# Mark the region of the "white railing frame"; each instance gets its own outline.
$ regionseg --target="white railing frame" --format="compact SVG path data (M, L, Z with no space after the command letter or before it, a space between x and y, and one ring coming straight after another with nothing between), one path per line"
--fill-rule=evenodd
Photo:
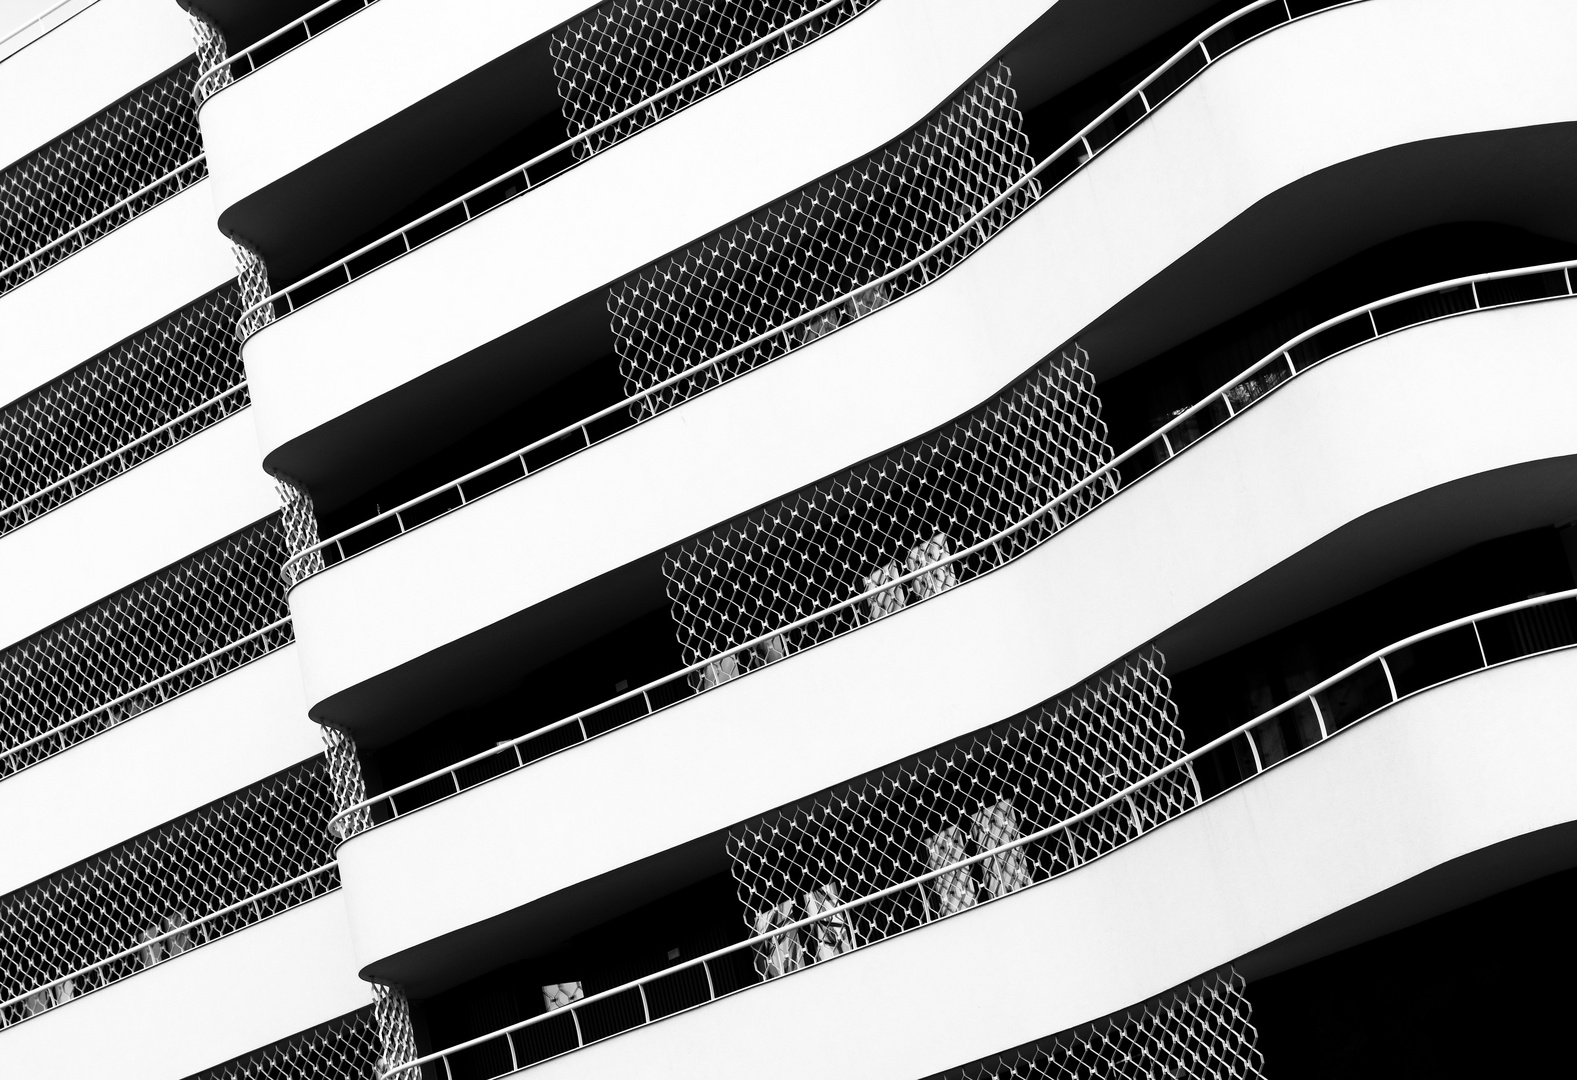
M579 432L585 433L582 451L595 444L590 441L589 427L679 383L689 380L749 350L792 332L796 328L846 306L856 297L869 292L910 273L951 246L959 239L972 231L987 217L1038 177L1042 171L1084 142L1087 135L1137 96L1143 99L1142 91L1184 58L1216 31L1260 8L1274 4L1284 4L1284 0L1256 0L1256 2L1212 26L1121 99L1018 180L1006 188L982 209L933 246L896 269L853 290L789 320L719 354L688 368L558 431L538 439L525 447L502 457L463 476L381 513L293 555L286 563L286 568L351 536L393 519L400 528L393 539L408 531L400 515L415 506L453 491L458 491L462 485L515 460L520 461L522 476L491 490L499 490L532 475L524 460L526 456ZM1145 117L1141 117L1089 158L1079 164L1055 185L1042 192L1039 198L1043 199L1083 169L1096 157ZM1146 117L1209 68L1205 68L1181 84L1156 106L1147 106ZM358 255L392 239L397 232L362 249ZM271 298L248 309L242 316L243 323L248 314L271 302ZM1330 11L1334 6L1293 20L1297 21ZM841 324L845 325L876 313L872 311ZM1340 6L1349 6L1365 0L1346 0ZM1236 49L1256 39L1250 37L1232 48ZM637 426L655 417L648 417L630 426ZM1291 23L1284 23L1261 33L1266 33ZM331 272L335 267L329 267L319 273ZM468 502L461 491L461 504ZM556 464L565 458L561 458L549 464ZM518 169L503 177L513 176ZM341 547L341 562L345 558ZM500 182L495 180L484 187ZM429 520L446 515L440 514ZM312 280L308 278L297 284Z
M322 4L243 49L229 56L200 74L194 85L198 89L201 102L205 103L208 98L272 62L279 59L312 40L314 36L308 23L312 19L331 8L350 2L357 2L361 6L323 30L317 31L319 35L340 24L373 4L377 0L327 0ZM307 35L303 42L259 64L251 64L250 57L254 52L298 28L305 27ZM249 64L248 70L239 74L231 72L232 82L225 86L202 92L209 80L219 72L232 66L241 59L247 59Z
M0 49L4 48L11 40L78 0L58 0L41 13L15 27L0 37ZM73 13L72 17L96 5L100 0L90 0L77 12ZM34 42L30 41L12 52L0 55L0 61ZM47 34L58 27L51 27Z
M576 1010L646 986L654 982L720 958L742 952L782 936L810 928L878 900L904 892L951 873L1041 841L1099 815L1179 770L1188 769L1207 755L1240 737L1255 747L1254 730L1375 663L1409 646L1470 625L1528 608L1577 599L1577 588L1507 604L1451 621L1410 636L1366 656L1296 696L1237 727L1080 812L1040 830L810 916L634 980L398 1066L378 1075L385 1080L558 1017L565 1010ZM1564 645L1489 664L1402 695L1392 694L1392 700L1343 726L1337 735L1405 700L1460 679L1531 658L1577 647ZM1254 773L1167 819L1151 826L1139 835L1150 833L1247 783L1275 767L1329 741L1335 735L1328 735L1265 766L1260 762L1256 751ZM1109 851L1045 879L1050 881L1103 858ZM967 908L935 918L914 929L972 910ZM715 998L665 1014L673 1015L706 1005ZM1005 894L1004 898L1040 884L1043 880ZM1130 839L1117 843L1111 850L1126 846ZM627 1028L604 1039L635 1029ZM860 951L867 946L857 946L849 951ZM819 959L811 968L827 961ZM893 934L878 940L890 940Z
M1577 260L1462 278L1407 291L1324 322L1290 340L1136 444L1121 453L1030 514L989 537L931 563L674 672L624 692L598 704L387 791L344 810L333 819L334 827L351 814L367 811L375 804L388 801L392 820L402 815L393 809L393 798L448 776L456 789L446 799L462 791L457 774L461 769L514 750L518 768L526 766L518 747L568 725L580 725L583 741L588 741L584 720L637 697L645 699L651 716L662 709L650 709L649 692L691 676L726 658L748 652L773 639L816 622L915 580L939 568L989 549L1076 498L1145 450L1163 445L1167 456L1144 476L1179 455L1217 429L1193 439L1181 449L1174 450L1168 435L1270 364L1285 360L1292 374L1231 414L1233 420L1307 371L1363 345L1421 326L1464 315L1574 297L1572 270L1577 267ZM1290 351L1328 329L1375 310L1468 283L1549 273L1564 270L1567 293L1554 296L1469 309L1408 324L1342 348L1298 368L1291 359Z

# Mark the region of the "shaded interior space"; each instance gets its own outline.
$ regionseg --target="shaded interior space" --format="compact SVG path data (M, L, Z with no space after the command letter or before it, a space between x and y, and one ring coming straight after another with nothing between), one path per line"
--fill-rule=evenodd
M223 33L228 55L233 55L320 6L324 0L176 0L183 9L208 21ZM339 6L344 12L325 12L324 26L329 25L335 18L363 7L362 0L343 0ZM313 20L314 33L318 28L318 20Z
M1375 1078L1486 1075L1547 1075L1558 1072L1572 1010L1568 976L1577 958L1577 933L1570 914L1577 901L1577 870L1565 870L1406 928L1251 983L1246 990L1267 1074L1285 1080L1365 1080Z

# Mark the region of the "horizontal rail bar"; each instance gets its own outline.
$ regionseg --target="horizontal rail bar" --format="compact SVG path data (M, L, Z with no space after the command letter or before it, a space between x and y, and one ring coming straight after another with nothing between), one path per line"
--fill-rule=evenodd
M1174 773L1188 767L1236 738L1250 737L1253 730L1374 663L1417 643L1480 621L1543 605L1577 599L1577 588L1508 604L1444 623L1396 642L1350 665L1293 698L1218 737L1091 806L1052 825L903 881L717 950L583 998L550 1011L397 1066L380 1075L385 1080L543 1022L567 1010L580 1009L684 971L825 922L873 902L912 889L955 872L1043 840L1093 818ZM1476 669L1485 671L1527 657L1518 657ZM1390 705L1424 691L1420 690L1394 699ZM1255 775L1273 768L1274 764L1257 769Z
M198 76L195 86L204 87L212 76L245 58L249 64L252 54L298 28L303 27L312 19L330 9L346 3L359 3L358 11L369 6L377 0L328 0L313 9L204 71ZM232 72L232 79L240 79L279 57L274 57L260 65L251 65L247 71L238 75ZM311 29L307 26L308 40L312 37ZM218 91L212 90L209 95Z
M77 0L59 0L41 13L27 20L6 33L0 36L0 47L2 47L14 38L35 26L70 4ZM100 0L92 0L80 9L84 11L96 5Z

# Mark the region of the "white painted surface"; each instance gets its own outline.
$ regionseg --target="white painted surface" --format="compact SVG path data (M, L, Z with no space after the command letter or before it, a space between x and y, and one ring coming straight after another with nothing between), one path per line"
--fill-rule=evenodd
M247 408L40 518L0 537L0 647L5 647L114 592L278 510L279 500L270 480L257 465L255 435Z
M970 1061L1120 1010L1454 858L1577 817L1577 787L1569 782L1577 741L1570 697L1577 678L1577 653L1566 651L1461 680L1412 699L1093 864L999 902L536 1067L544 1077L756 1078L774 1080L828 1075L905 1080Z
M215 202L220 214L240 201L500 56L586 10L590 0L453 0L439 5L426 0L382 0L212 96L201 107L199 117L216 180Z
M353 838L339 852L362 966L789 802L1028 708L1115 659L1362 515L1454 480L1516 464L1577 453L1569 405L1577 386L1569 345L1577 331L1577 302L1559 301L1438 322L1372 343L1318 367L1010 566L903 612L598 739ZM312 652L302 646L310 704L323 689L325 642L342 642L349 619L333 624L297 590L297 631L312 615ZM361 637L388 637L390 616L360 610L372 597L339 597L335 617L355 610ZM1485 411L1482 382L1487 362L1507 384L1542 388ZM772 769L738 768L737 762L764 762ZM438 611L425 597L412 610ZM563 807L577 808L567 828Z
M0 168L5 168L193 54L195 44L186 14L171 0L100 0L64 21L56 15L40 25L52 28L9 56L14 42L0 47L0 115ZM2 19L0 34L14 28L11 19ZM50 6L48 0L37 0L38 12ZM70 7L58 14L70 15Z
M216 232L207 181L200 181L0 297L0 403L11 402L236 276L229 244Z
M343 905L339 893L332 893L0 1032L0 1075L38 1080L81 1080L113 1077L117 1080L176 1080L367 1005L372 998L367 985L356 978L349 953Z
M259 428L265 454L291 439L871 151L931 111L1046 9L1049 0L1001 0L964 9L953 0L882 0L856 19L766 68L591 159L576 170L260 331L244 349L262 415Z
M307 719L293 649L285 647L0 782L0 834L7 838L0 863L0 896L314 756L324 750L317 726Z
M1527 35L1519 28L1477 30L1416 0L1387 0L1343 9L1276 32L1230 57L1101 159L941 281L875 315L567 462L306 582L292 593L311 704L966 411L1264 196L1320 168L1397 142L1577 115L1577 80L1548 87L1536 71L1556 70L1552 35ZM247 346L264 452L277 443L282 408L310 407L335 395L314 393L356 361L368 372L383 368L389 350L349 344L381 321L369 310L335 332L330 353L289 327L332 301L275 324ZM1545 0L1514 0L1521 7L1577 32L1577 9ZM299 383L277 379L284 366L312 358ZM289 361L253 351L267 340L269 349L303 346ZM415 315L448 308L448 303L388 308ZM1326 85L1330 64L1344 65L1340 81ZM1497 87L1526 78L1529 84L1510 94ZM1395 51L1422 34L1428 47ZM1446 0L1468 10L1484 0ZM411 320L383 320L393 332ZM402 268L396 263L361 283Z

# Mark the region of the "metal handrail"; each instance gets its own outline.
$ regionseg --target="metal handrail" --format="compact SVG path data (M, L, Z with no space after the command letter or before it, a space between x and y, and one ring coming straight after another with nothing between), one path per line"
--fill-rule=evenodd
M285 564L287 571L301 561L334 545L339 547L340 561L345 559L342 540L393 519L398 527L396 537L408 531L402 516L404 512L424 502L458 491L464 506L465 501L462 485L518 459L522 470L522 476L491 490L499 490L526 478L530 473L524 457L578 432L584 435L585 449L593 445L588 431L591 425L724 363L730 359L847 305L856 297L881 287L913 271L951 246L1039 177L1042 172L1065 155L1082 148L1089 154L1085 161L1055 184L1042 191L1039 197L1043 199L1118 139L1114 138L1099 150L1090 151L1089 135L1138 96L1146 103L1148 116L1161 102L1151 104L1143 96L1144 89L1203 44L1204 40L1233 22L1265 6L1280 3L1286 11L1286 0L1258 0L1207 29L1131 91L1019 179L1007 187L980 210L929 249L890 272L823 304L642 390L585 418L441 486L409 500L315 544L290 557ZM393 238L392 234L362 250L358 255ZM271 301L262 301L242 314L244 324L246 315ZM1343 0L1332 7L1347 6L1363 0ZM1227 50L1206 63L1207 67L1231 51ZM1172 90L1169 98L1199 73ZM648 417L631 425L636 426L655 417ZM1310 14L1319 14L1334 8L1326 8ZM1305 14L1289 21L1312 17ZM1238 44L1247 44L1252 38Z
M145 695L171 681L290 624L291 618L286 616L167 673L133 690L14 746L0 750L0 760L4 760L122 704Z
M350 815L365 812L378 803L387 803L391 820L399 816L393 798L445 777L451 778L457 795L461 790L457 773L469 766L510 751L516 753L519 768L526 764L518 752L521 745L571 725L579 725L586 742L584 720L636 697L649 701L649 692L700 672L726 658L748 652L777 637L819 621L991 547L1021 531L1117 472L1123 464L1150 449L1164 449L1166 461L1178 455L1186 447L1174 449L1168 434L1212 406L1269 365L1285 360L1292 374L1245 405L1227 406L1232 419L1309 369L1361 345L1426 323L1467 314L1576 295L1572 276L1577 260L1532 267L1465 277L1400 293L1324 322L1300 334L1161 426L1156 431L1093 471L1030 514L989 537L830 606L564 718L355 804L335 816L332 828ZM1368 337L1297 367L1290 351L1324 332L1356 318L1371 319L1374 312L1408 300L1482 282L1549 273L1563 271L1566 293L1534 300L1483 306L1474 287L1474 309L1423 320Z
M1091 819L1176 772L1187 769L1235 739L1247 738L1253 746L1253 731L1370 666L1420 642L1489 619L1538 606L1577 599L1577 588L1504 605L1451 621L1400 640L1361 659L1292 698L1216 738L1080 812L1047 827L877 891L653 973L392 1068L378 1075L386 1080L554 1018L634 990L640 990L654 982L820 924L878 900L910 890L957 871L1041 841ZM1535 656L1577 647L1565 644L1489 664L1486 657L1482 666L1399 696L1391 684L1391 700L1343 726L1342 731L1404 700L1451 681ZM1253 774L1194 804L1199 807L1246 783L1266 771L1334 737L1322 727L1319 739L1266 766L1255 753ZM1194 808L1190 808L1145 830L1151 832ZM1060 877L1096 860L1092 859L1052 876ZM936 917L949 918L970 908ZM708 1002L724 995L712 994ZM581 1039L576 1050L587 1044Z
M75 227L71 230L23 258L0 270L0 283L17 270L32 263L40 257L124 209L137 200L146 196L157 188L205 161L205 154L198 154L191 159Z
M55 490L73 483L79 478L111 462L143 444L158 437L229 398L246 390L247 384L244 380L239 383L161 425L126 443L115 450L38 490L10 505L0 509L0 518L4 518Z
M473 214L465 204L479 194L503 186L516 176L525 186L519 194L530 190L529 169L648 109L659 102L696 83L847 2L843 0L829 0L810 12L742 47L736 51L548 150L374 241L333 263L253 304L241 313L238 326L254 326L251 316L282 298L289 305L289 292L338 271L345 271L347 284L356 279L349 269L349 263L396 239L404 239L405 254L437 237L412 246L408 234L424 224L459 207L465 207L467 223L487 210ZM486 209L496 208L511 200L505 199ZM293 306L287 307L286 315L297 309ZM1283 0L1258 0L1263 3Z
M1 1010L20 1004L28 998L85 975L117 961L137 954L152 945L190 932L223 916L259 902L319 875L337 869L337 861L332 861L253 895L202 916L182 926L148 938L131 947L96 961L65 976L33 988L0 1003Z
M250 58L255 51L271 43L299 27L305 27L307 35L306 41L311 41L313 34L307 22L327 10L347 2L360 3L357 11L346 14L348 18L376 2L376 0L327 0L320 5L204 71L198 77L195 84L200 93L215 74L246 58L249 64L248 70L240 74L231 73L233 81L243 78L286 54L282 53L258 65L251 63ZM203 101L226 87L217 87L202 94ZM338 20L333 25L340 25Z
M18 25L0 37L0 47L4 46L13 39L77 0L59 0L38 15ZM92 0L82 6L82 12L97 4L100 0Z

